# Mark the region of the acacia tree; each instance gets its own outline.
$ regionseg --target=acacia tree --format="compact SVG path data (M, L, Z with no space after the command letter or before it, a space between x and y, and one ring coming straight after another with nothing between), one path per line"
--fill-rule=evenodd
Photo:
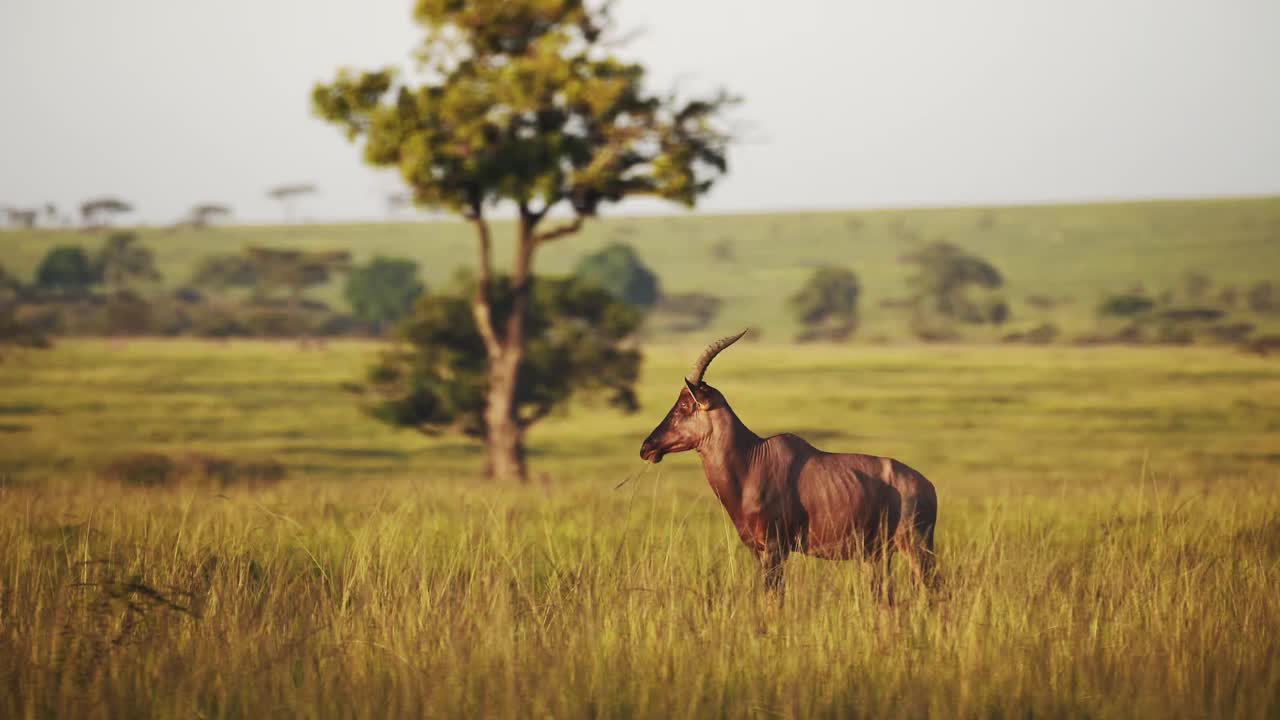
M283 185L272 188L267 191L267 196L281 203L285 212L287 222L293 222L296 215L297 198L317 192L315 184L303 183L299 184Z
M110 290L116 293L123 293L138 283L157 282L163 278L155 265L155 259L152 250L138 243L136 235L127 232L113 234L107 240L95 259L95 275Z
M82 221L86 227L107 226L115 215L132 212L134 208L128 203L116 197L101 197L83 202L80 207Z
M204 203L193 206L185 223L196 229L206 228L213 222L218 219L229 217L231 213L231 207L216 203Z
M635 195L653 195L691 206L726 169L727 132L722 125L723 110L733 101L726 93L687 101L646 91L643 66L616 58L611 48L612 23L608 5L590 5L584 0L417 0L412 17L427 31L418 55L421 73L414 79L389 69L366 72L340 71L332 82L313 88L313 107L322 118L344 129L350 140L362 140L366 162L398 169L418 205L457 212L474 226L478 242L477 282L471 306L488 362L484 417L491 473L500 478L524 478L523 433L515 401L518 372L526 353L526 328L536 250L575 232L604 205ZM493 310L494 279L490 217L498 203L509 203L518 213L510 275L512 304L500 322ZM572 215L550 227L546 220L563 207Z

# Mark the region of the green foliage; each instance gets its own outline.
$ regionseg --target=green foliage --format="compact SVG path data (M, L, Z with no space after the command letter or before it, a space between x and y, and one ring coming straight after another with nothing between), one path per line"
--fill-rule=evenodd
M519 424L526 428L566 403L577 392L603 393L610 405L629 411L637 407L633 386L639 373L640 353L624 343L640 327L641 314L604 290L574 277L535 279L528 322L526 354L517 379L515 399ZM369 374L366 390L373 398L372 415L390 423L430 432L452 429L473 437L484 437L485 427L482 416L487 386L486 351L475 323L470 299L474 292L465 280L455 293L423 296L403 330L404 346L386 352ZM502 326L511 309L513 295L507 277L498 277L490 290L496 326Z
M128 203L116 197L103 197L84 201L80 208L82 219L86 225L106 224L114 215L132 212L134 208Z
M84 293L100 282L100 277L88 255L82 247L65 245L52 248L41 262L36 272L35 284L39 289L75 293Z
M356 319L380 331L406 317L412 309L414 301L426 291L419 277L418 263L408 259L377 256L367 264L353 268L347 278L344 293Z
M656 274L642 262L632 246L622 243L612 243L599 251L583 257L576 266L574 274L586 281L607 290L617 298L633 306L645 308L652 308L661 297L660 283Z
M49 342L45 334L37 324L19 314L19 304L25 289L19 280L8 273L4 266L0 264L0 345L7 345L25 347L49 347Z
M937 242L901 256L903 262L915 266L916 273L907 281L912 290L911 300L918 314L935 315L948 320L971 324L1002 323L1008 318L1007 306L1001 309L1002 302L997 299L990 299L985 302L973 299L974 290L993 290L1003 287L1004 277L991 263L950 243Z
M468 216L478 216L485 204L508 199L537 214L566 200L579 216L594 216L599 205L637 194L654 195L690 205L725 171L726 132L718 126L724 108L732 102L726 94L683 102L644 91L644 68L615 58L609 46L611 23L608 7L590 7L580 0L518 0L471 2L419 0L412 15L428 32L419 54L423 84L404 83L393 69L361 73L342 70L332 83L316 85L311 96L316 114L342 128L350 139L363 138L365 159L373 165L397 168L419 204L450 209Z
M126 485L144 487L157 487L169 485L173 482L177 467L175 462L164 454L146 451L129 453L113 459L99 468L97 473L100 478Z
M224 290L235 288L252 288L258 284L257 267L253 261L244 254L219 254L204 256L199 262L190 280L191 284L197 287Z
M127 486L156 488L171 486L181 482L194 483L211 483L224 488L237 485L260 486L277 482L286 476L286 468L275 459L239 459L207 453L187 453L176 458L163 453L151 451L135 451L115 457L97 469L98 478Z
M105 303L105 325L102 329L107 335L148 335L153 330L152 321L153 311L151 303L131 292L121 291L110 296Z
M1280 267L1280 243L1275 242L1273 229L1280 226L1280 198L1008 208L997 211L1000 222L992 231L979 233L975 227L978 211L968 208L888 211L604 218L585 225L581 242L551 243L538 250L538 270L556 274L570 273L581 256L619 238L640 250L644 260L660 277L665 293L699 291L724 299L712 332L754 327L779 342L802 332L783 299L798 290L818 266L856 251L857 272L862 282L857 337L904 341L912 336L909 312L882 308L883 301L903 299L914 266L897 262L905 247L891 233L896 218L903 217L926 238L945 237L998 267L1007 282L999 292L1009 300L1013 318L1001 328L952 324L984 342L1043 321L1058 325L1063 343L1098 328L1097 308L1104 295L1124 290L1140 279L1153 292L1181 286L1185 268L1203 268L1215 281L1214 296L1224 287L1239 287L1238 310L1263 333L1280 333L1280 294L1273 290L1277 311L1263 312L1249 308L1249 293L1268 282L1280 289L1273 268ZM466 223L434 223L426 240L421 222L308 226L305 230L219 223L202 232L173 232L160 228L136 228L140 241L155 251L158 268L170 284L185 285L205 255L238 254L249 244L310 250L346 249L364 262L375 254L414 259L428 287L443 287L458 268L475 265L475 230ZM25 283L31 283L42 257L55 245L79 244L93 255L102 239L73 228L34 231L2 230L3 264ZM345 310L342 278L307 290L305 296ZM707 252L716 239L731 237L738 257L732 264L713 262ZM495 259L502 266L513 223L494 221ZM863 223L853 246L843 221L853 216ZM674 340L662 324L647 324L655 339ZM1033 307L1032 294L1051 297L1053 308ZM775 225L787 242L776 240Z
M295 304L300 302L302 293L309 288L327 284L334 273L347 271L350 263L350 254L345 251L310 251L256 247L248 247L245 252L254 269L254 277L263 295L284 290Z
M193 206L185 223L195 228L205 228L217 219L225 219L231 215L231 208L225 205L213 203L207 203Z
M153 251L139 244L136 235L132 233L116 233L109 237L95 259L95 269L97 274L109 289L116 291L126 290L140 283L158 282L163 278L156 267Z
M802 340L825 339L845 339L853 333L857 325L857 303L862 288L855 273L847 268L833 267L823 267L814 271L802 288L788 299L788 304L793 314L805 330L798 338Z

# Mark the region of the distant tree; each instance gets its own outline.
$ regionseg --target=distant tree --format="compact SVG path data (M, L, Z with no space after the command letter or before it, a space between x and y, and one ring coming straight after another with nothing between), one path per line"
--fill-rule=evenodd
M804 329L797 339L803 341L821 339L842 340L852 335L857 326L857 304L861 290L857 275L847 268L825 267L815 270L800 290L789 298L788 303L793 315Z
M158 282L162 277L155 265L155 259L152 251L139 243L135 233L116 233L109 237L95 259L95 273L110 291L121 292L129 289L140 283Z
M7 208L6 213L10 224L21 229L31 229L36 226L39 215L38 211L34 209L12 208Z
M656 274L644 264L631 246L623 243L613 243L599 251L583 257L574 271L575 275L608 291L618 298L631 305L644 308L651 308L661 296L660 283Z
M199 229L205 228L217 220L230 216L231 210L229 206L213 203L205 203L194 206L190 211L187 222L191 227Z
M364 139L363 155L370 164L399 169L417 205L449 209L475 226L480 254L471 311L484 348L487 446L492 472L501 478L526 478L518 386L535 334L527 332L536 250L576 231L605 204L642 194L692 205L726 169L727 135L721 126L722 112L732 99L724 94L685 102L644 91L644 68L615 57L609 4L588 4L580 0L515 0L495 1L415 0L413 17L428 33L418 52L420 84L399 80L394 69L360 73L340 71L333 82L313 88L313 107L322 118L339 126L351 140ZM511 310L496 324L491 235L486 211L507 202L518 211L510 287L515 288ZM556 227L543 227L555 208L568 204L574 218Z
M293 222L296 218L296 206L298 198L318 192L317 187L310 183L302 183L277 186L267 191L267 196L281 203L285 213L286 221Z
M51 226L57 224L59 220L59 215L57 206L55 203L49 202L43 206L44 215L46 223Z
M36 271L35 285L40 289L76 293L86 292L100 281L94 266L89 257L80 246L59 246L51 249L42 260Z
M327 284L335 273L346 271L350 264L350 254L345 251L308 251L253 247L248 247L245 252L253 266L255 279L262 292L268 294L275 291L284 291L289 298L291 309L296 310L300 308L303 294L308 288Z
M987 323L1000 324L1008 318L1008 306L997 298L975 299L971 294L975 290L994 290L1003 287L1003 276L990 262L949 243L937 242L901 256L902 261L916 266L916 272L908 281L912 294L910 302L919 315L933 314L949 320L977 324Z
M207 255L199 262L189 282L195 287L218 290L225 290L233 288L254 288L258 285L257 268L253 261L244 254Z
M1104 298L1098 309L1098 313L1105 317L1132 318L1150 313L1157 305L1154 300L1141 293L1128 292L1109 295Z
M523 431L565 403L574 393L603 393L610 404L628 411L637 407L634 389L640 365L640 353L623 342L640 327L641 314L602 289L574 277L553 279L536 277L528 311L529 338L526 359L519 368L515 417ZM384 354L363 389L370 401L372 415L389 423L431 433L449 430L480 439L486 439L487 352L471 306L472 289L469 280L452 293L423 296L409 321L402 328L404 345ZM507 276L494 277L492 292L494 318L501 321L513 311L516 292Z
M356 319L371 326L376 332L380 332L403 319L411 312L415 300L425 292L425 287L419 278L418 264L410 259L376 257L367 264L354 267L348 275L345 288L345 296L351 306Z
M80 209L82 221L86 227L107 226L116 215L132 212L134 208L126 202L114 197L102 197L82 202Z
M23 285L17 277L8 272L4 266L0 264L0 302L15 301L20 297L23 291Z
M0 265L0 348L7 346L34 347L47 347L49 343L47 337L33 323L26 321L19 316L18 309L23 292L22 284L17 278L8 273L4 267Z

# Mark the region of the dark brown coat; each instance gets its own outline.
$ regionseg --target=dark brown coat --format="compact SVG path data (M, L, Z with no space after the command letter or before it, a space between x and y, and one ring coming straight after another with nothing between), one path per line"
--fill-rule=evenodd
M700 381L709 357L690 375L673 408L641 446L641 457L656 464L668 453L694 450L699 453L707 480L727 512L744 544L759 555L768 590L782 590L782 564L792 551L833 560L859 558L873 561L878 569L887 569L889 553L896 549L908 557L920 582L931 586L935 579L933 535L938 512L935 488L921 473L894 459L869 455L828 453L817 449L796 435L784 434L762 439L744 425L718 390ZM737 338L725 338L710 358ZM882 578L878 571L873 581L879 593Z

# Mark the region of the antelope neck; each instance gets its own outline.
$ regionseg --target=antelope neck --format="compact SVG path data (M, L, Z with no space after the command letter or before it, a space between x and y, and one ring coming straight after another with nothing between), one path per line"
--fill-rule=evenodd
M707 480L723 504L732 511L731 504L736 507L741 501L743 479L747 476L763 440L741 422L734 412L727 405L711 412L723 413L726 417L713 422L713 431L695 448L701 459Z

